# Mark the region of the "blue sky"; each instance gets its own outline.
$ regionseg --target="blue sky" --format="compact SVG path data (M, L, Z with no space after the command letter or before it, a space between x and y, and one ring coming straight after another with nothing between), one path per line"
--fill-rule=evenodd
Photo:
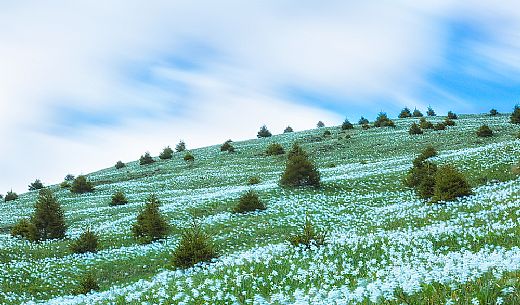
M118 160L133 161L146 151L156 155L167 145L173 146L182 138L191 148L220 143L230 138L236 140L254 137L259 126L265 124L276 134L289 125L298 130L313 128L319 119L330 125L340 124L345 117L356 122L361 115L372 120L380 110L395 116L404 107L424 109L431 104L440 115L450 110L459 113L487 112L491 107L507 113L520 99L520 9L514 1L369 1L330 1L326 4L300 1L156 1L152 3L121 1L56 1L45 2L27 1L0 5L0 109L3 114L0 125L3 146L0 152L0 194L12 188L19 193L27 191L27 184L39 177L45 184L58 183L67 173L80 174L111 166Z

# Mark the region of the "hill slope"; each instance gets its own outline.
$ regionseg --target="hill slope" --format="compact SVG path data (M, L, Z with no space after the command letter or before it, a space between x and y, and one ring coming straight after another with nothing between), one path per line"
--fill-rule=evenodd
M101 236L101 251L96 254L70 254L68 246L71 240L31 243L10 237L8 231L14 222L31 214L37 192L22 194L18 200L1 204L0 267L0 303L47 302L53 304L338 304L382 302L386 298L392 304L445 303L453 298L454 302L466 304L476 298L482 304L495 303L498 297L506 301L519 300L520 248L520 224L518 218L520 202L520 181L510 170L520 159L520 140L515 139L519 127L508 123L508 116L467 115L459 118L456 125L445 131L430 131L418 136L410 136L407 131L413 119L396 120L397 128L372 128L366 131L357 126L354 130L341 133L338 127L317 129L234 143L237 153L221 153L218 145L194 150L195 162L193 168L187 166L178 152L172 159L145 166L132 162L122 169L109 168L87 175L97 186L93 194L75 195L57 186L52 187L64 209L69 229L66 237L75 238L89 226ZM428 144L434 145L440 154L432 160L439 164L451 163L464 172L474 189L474 195L443 205L426 204L401 182L414 156ZM321 189L282 189L277 185L287 157L260 155L269 143L279 142L287 149L298 140L316 163L321 173L323 185ZM214 237L220 256L215 262L183 271L171 268L171 253L178 243L181 230L190 225L193 216L198 217L206 230ZM156 193L162 203L161 210L168 218L173 230L166 241L146 245L139 245L131 235L131 226L149 193ZM307 251L293 247L284 240L299 230L308 212L318 229L329 232L325 246ZM250 188L256 189L267 206L265 211L238 215L231 212L239 197ZM101 291L89 295L69 296L86 272L93 272L99 280ZM109 207L111 195L117 190L123 191L129 200L128 205ZM476 138L475 131L485 122L496 132L492 138ZM246 185L250 176L258 176L262 183L252 186ZM324 130L331 130L332 137L323 137Z

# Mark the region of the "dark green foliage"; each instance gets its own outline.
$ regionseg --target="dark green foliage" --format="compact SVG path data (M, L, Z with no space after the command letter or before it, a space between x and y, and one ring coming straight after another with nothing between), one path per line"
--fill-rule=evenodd
M281 178L280 182L282 186L294 187L299 186L310 186L319 187L320 183L320 174L313 163L309 160L306 153L297 145L293 145L293 148L290 153L289 152L285 170Z
M30 241L34 241L38 240L38 234L36 226L32 223L30 219L25 218L20 220L12 227L10 234L12 235L12 236L21 238L26 239Z
M257 138L271 137L272 136L271 132L267 129L266 125L263 125L260 129L258 133L257 134Z
M67 174L64 179L64 181L73 181L75 178L75 176L71 174Z
M122 191L116 191L112 196L110 204L112 206L124 205L124 204L128 203L128 201L126 197Z
M520 131L516 136L517 139L520 139ZM1 195L0 197L1 199Z
M409 129L409 133L410 135L414 135L423 134L423 132L419 125L418 124L414 122L410 127Z
M447 129L446 128L446 124L441 122L438 122L438 123L434 125L434 130L438 131L443 130Z
M71 186L69 182L68 181L64 181L60 183L60 187L63 188L70 188Z
M478 129L476 134L477 134L478 137L491 137L493 135L493 131L491 130L489 126L484 124Z
M252 185L259 184L261 182L259 177L255 176L251 176L253 177L250 177L248 181L248 185Z
M242 195L237 205L234 207L233 211L236 213L242 213L254 211L259 210L265 210L266 208L263 202L261 201L256 193L252 191L248 191L248 192Z
M193 165L195 158L190 152L186 152L186 153L183 158L186 163L191 167Z
M323 135L327 137L331 136L331 132L329 130L325 130L323 134Z
M115 163L115 168L117 169L121 169L125 167L126 166L125 163L124 163L121 161L117 161L116 165Z
M169 226L166 220L161 214L159 208L160 202L156 196L152 194L147 198L145 206L141 211L137 217L137 222L133 225L132 230L134 237L144 243L149 243L166 237L169 229Z
M454 113L451 111L449 111L447 115L447 118L453 120L458 119L458 116Z
M231 141L233 140L229 139L221 145L220 150L221 151L226 151L230 152L230 153L235 151L235 150L231 143L233 142Z
M277 143L273 143L269 145L266 150L266 155L270 156L277 155L281 155L285 153L285 151L281 144Z
M327 168L335 168L336 166L336 164L332 162L328 163L326 165Z
M93 291L97 291L99 290L99 286L97 282L97 280L93 275L92 273L87 273L81 281L78 288L74 290L74 294L78 295L83 294L87 294Z
M429 145L420 153L420 155L414 160L419 161L423 161L430 158L438 155L438 153L436 149L433 146Z
M289 238L289 242L294 246L303 246L307 249L309 249L313 246L321 246L325 243L326 233L320 233L315 230L310 218L306 214L305 222L302 229L301 233L296 235Z
M139 162L140 165L146 165L154 163L155 161L151 156L149 152L146 152L145 154L140 157Z
M354 128L353 124L347 119L344 119L346 120L342 123L341 128L343 130L349 130Z
M98 250L98 236L93 232L89 229L88 229L82 233L79 237L79 238L75 240L71 243L70 248L71 252L80 254L89 252L96 253Z
M435 183L434 192L432 200L433 202L446 201L450 201L463 196L471 195L472 191L464 176L457 169L450 165L440 166L435 176Z
M422 198L431 198L433 195L435 180L435 175L437 170L437 166L433 163L426 160L438 154L434 147L428 145L421 153L418 157L413 160L413 167L409 170L407 175L404 180L404 183L407 187L414 188L417 194Z
M362 116L358 122L359 125L362 125L369 124L369 120L363 117Z
M166 147L165 147L161 153L160 152L159 158L163 160L170 159L173 157L173 149L172 149L168 146Z
M182 233L182 236L179 244L173 253L172 263L174 267L186 269L193 266L196 264L203 262L208 262L217 257L217 253L210 236L203 231L199 224L193 222L193 225Z
M455 126L456 124L454 120L447 118L446 117L444 124L447 126Z
M367 130L370 129L370 125L368 124L363 124L362 127L363 130Z
M322 121L318 121L317 126L319 128L325 127L325 125Z
M70 190L74 193L81 194L94 191L94 188L91 182L87 180L85 176L83 175L79 175L73 182Z
M380 112L373 125L376 127L395 127L395 126L394 122L390 119L388 117L386 113L382 112Z
M284 129L283 133L288 133L293 132L293 128L290 126L288 126Z
M12 191L8 191L4 198L4 202L13 201L18 199L18 197L17 193L16 193L11 190Z
M39 190L40 189L44 188L44 186L40 180L38 179L35 180L35 181L28 186L29 191Z
M35 209L32 221L37 230L38 238L42 240L53 239L60 239L64 237L67 227L65 221L64 212L60 204L50 189L41 189L35 205Z
M180 140L178 144L176 146L176 152L182 152L186 150L186 145L184 141L182 140Z
M409 108L407 107L405 107L400 113L398 117L401 118L408 118L412 116L412 114Z
M490 113L490 116L495 116L499 115L499 112L495 109L491 109L489 113Z
M520 105L515 105L514 109L510 117L510 122L514 124L520 124Z
M432 107L430 105L427 110L427 116L436 116L436 114Z
M423 117L423 115L421 111L416 108L415 108L412 114L413 117Z
M434 127L433 123L427 120L425 119L427 118L422 117L420 120L420 127L423 129L434 129Z

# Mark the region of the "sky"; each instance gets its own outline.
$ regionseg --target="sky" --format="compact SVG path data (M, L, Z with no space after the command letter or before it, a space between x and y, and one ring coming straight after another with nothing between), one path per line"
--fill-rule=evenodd
M320 119L328 126L340 124L346 117L355 123L362 115L372 120L382 110L394 118L404 106L425 110L429 104L441 115L451 109L457 113L481 113L493 108L508 113L520 99L520 4L510 1L397 0L393 1L315 1L299 0L143 1L124 0L100 1L0 1L0 194L12 189L19 193L26 192L29 182L40 179L47 185L61 182L67 173L78 175L113 166L117 160L133 161L148 150L155 156L167 145L173 146L182 139L191 148L219 144L228 139L239 140L253 138L263 123L276 135L289 125L295 130L312 129Z

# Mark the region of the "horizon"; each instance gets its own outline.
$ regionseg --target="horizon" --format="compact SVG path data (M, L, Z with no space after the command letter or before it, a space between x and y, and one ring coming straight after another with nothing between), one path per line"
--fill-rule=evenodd
M327 6L308 3L249 2L223 1L218 3L174 1L159 1L151 5L116 1L101 6L87 1L41 3L35 1L0 5L0 18L6 24L0 32L2 43L0 51L0 106L3 114L0 125L3 148L0 153L0 195L11 189L18 193L27 193L27 185L39 178L45 185L60 183L66 174L85 174L111 166L117 161L133 161L148 150L154 157L166 146L174 147L182 138L190 149L220 144L228 139L243 140L254 138L260 126L265 124L273 134L280 134L288 124L297 131L315 128L319 119L329 126L339 125L346 117L354 124L362 115L372 121L381 110L396 118L402 107L419 108L424 114L429 104L441 116L450 110L460 114L485 114L492 108L507 114L520 102L520 14L514 1L501 1L497 3L444 1L377 3L330 2Z

